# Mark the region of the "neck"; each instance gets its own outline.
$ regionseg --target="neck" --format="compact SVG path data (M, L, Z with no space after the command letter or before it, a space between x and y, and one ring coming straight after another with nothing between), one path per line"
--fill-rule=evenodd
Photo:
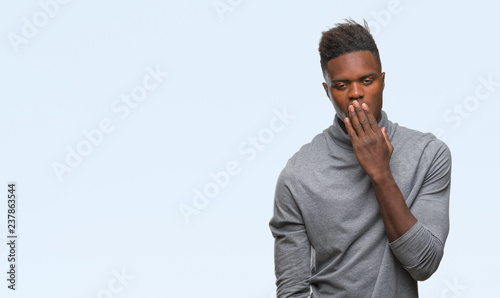
M348 133L345 125L344 121L342 120L338 117L336 117L339 125L341 127L345 134L347 134Z

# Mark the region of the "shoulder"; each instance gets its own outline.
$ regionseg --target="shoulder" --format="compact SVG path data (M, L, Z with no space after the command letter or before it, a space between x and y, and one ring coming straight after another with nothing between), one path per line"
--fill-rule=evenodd
M288 160L286 165L281 174L290 177L296 175L301 172L307 171L307 169L318 167L324 162L324 160L328 155L327 128L321 133L317 134L310 142L305 144Z
M396 151L396 149L406 152L410 152L416 155L420 154L425 158L435 159L437 158L441 159L442 158L451 160L451 153L449 147L443 141L438 139L433 133L427 133L401 126L396 123L392 138L390 139Z

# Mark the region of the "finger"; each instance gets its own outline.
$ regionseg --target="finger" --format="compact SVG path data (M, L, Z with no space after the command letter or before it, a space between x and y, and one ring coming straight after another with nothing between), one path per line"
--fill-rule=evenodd
M357 116L357 114L355 110L355 107L351 104L348 109L349 109L349 119L351 124L355 131L358 137L359 136L360 137L364 135L364 131L360 122Z
M347 131L350 137L353 142L357 141L358 136L352 125L352 123L351 121L347 116L344 120L344 121L346 128Z
M361 106L360 104L356 99L353 103L359 122L360 122L365 133L368 133L371 129L370 124L366 115L365 111Z
M393 147L386 132L386 128L384 127L382 127L381 131L382 131L384 138L386 142L391 153L393 152Z
M369 107L366 103L363 103L361 106L365 112L370 126L372 130L372 131L376 132L379 131L379 127L376 119L372 113Z

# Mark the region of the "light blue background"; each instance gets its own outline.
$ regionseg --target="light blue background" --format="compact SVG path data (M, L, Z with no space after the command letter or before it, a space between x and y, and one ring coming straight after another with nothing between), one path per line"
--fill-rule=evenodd
M0 235L6 237L7 182L18 182L18 291L7 290L6 274L1 274L1 297L207 297L270 298L274 290L273 238L268 228L277 176L292 154L333 122L334 111L323 91L317 47L321 32L348 17L369 21L378 44L386 77L384 108L393 122L419 130L439 133L449 146L453 156L453 175L451 201L451 228L443 260L436 274L419 286L421 297L492 297L498 295L498 221L499 111L500 87L496 85L485 100L473 100L477 88L481 88L480 76L500 83L500 44L498 36L500 6L493 1L249 1L245 0L197 1L71 1L60 8L36 34L16 48L9 40L13 34L22 35L23 18L30 20L42 9L38 1L0 1L0 69L2 92L0 115L0 182L6 193L0 204ZM71 173L65 173L60 183L52 167L53 162L65 163L68 146L74 149L85 137L81 130L93 130L107 117L115 127ZM191 206L195 188L201 190L214 179L209 174L222 171L234 159L241 170L188 224L178 208L184 204ZM148 65L170 74L123 120L111 108L113 102L143 82ZM276 112L285 110L296 116L250 160L238 148L243 142L267 129ZM0 246L0 273L7 270L7 246ZM123 270L132 277L125 285L115 282L114 274ZM218 14L213 3L224 3L232 9ZM469 110L460 115L453 111L457 105L468 104ZM110 283L121 290L110 293Z

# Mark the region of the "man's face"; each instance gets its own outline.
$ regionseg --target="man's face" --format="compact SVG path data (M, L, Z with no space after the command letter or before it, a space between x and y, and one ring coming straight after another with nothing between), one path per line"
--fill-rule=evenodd
M385 73L381 73L381 67L370 51L361 51L345 54L330 60L327 64L327 71L324 75L326 83L322 83L326 92L336 111L337 116L343 121L349 114L348 107L354 100L358 100L360 104L366 103L369 107L378 123L381 118L382 101L384 85Z

